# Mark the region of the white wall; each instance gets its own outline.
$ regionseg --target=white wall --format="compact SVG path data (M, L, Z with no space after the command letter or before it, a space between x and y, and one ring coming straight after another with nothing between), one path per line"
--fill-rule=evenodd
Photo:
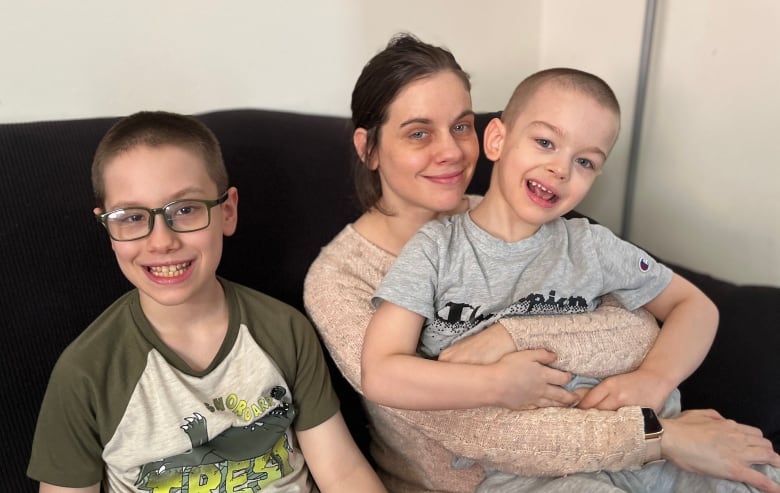
M0 122L129 114L140 109L163 109L190 113L234 107L256 107L348 116L351 89L364 63L385 45L392 34L402 30L410 31L430 42L447 45L473 77L475 105L482 110L501 108L518 79L536 66L539 38L539 2L492 1L481 7L474 2L452 2L444 0L377 2L349 0L271 2L267 0L233 0L225 3L208 0L139 0L132 2L105 2L101 0L80 0L76 2L0 0ZM517 65L505 63L507 53L516 54Z
M118 2L83 0L76 2L0 0L0 122L124 115L144 108L192 113L240 106L348 116L350 91L362 66L396 31L410 30L427 41L448 46L472 77L475 110L500 110L517 82L531 71L557 65L575 66L599 74L611 83L623 105L623 132L604 173L580 209L619 232L645 4L644 0L493 0L485 2L443 0L376 2L349 0L271 2L267 0L185 0ZM660 1L640 153L638 180L631 239L665 259L736 281L780 285L780 203L774 190L780 182L778 131L780 72L780 4L773 0L746 0L740 3L705 0Z
M705 0L663 2L659 14L655 55L653 59L639 163L632 238L660 256L674 259L685 265L738 281L780 285L780 139L780 4L774 0L750 0L739 2L713 2Z

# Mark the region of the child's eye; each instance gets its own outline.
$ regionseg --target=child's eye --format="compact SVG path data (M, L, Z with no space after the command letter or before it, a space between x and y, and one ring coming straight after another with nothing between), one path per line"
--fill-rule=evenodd
M592 169L596 168L592 161L589 160L584 158L579 158L575 161L579 164L585 168Z
M202 205L196 202L186 202L182 203L179 203L170 211L173 216L183 216L195 214L199 212L202 207Z
M138 213L136 214L129 214L123 217L121 220L124 223L128 223L128 224L132 223L141 222L147 221L146 215Z
M537 144L538 144L542 147L548 149L552 148L553 144L550 140L538 138L539 139L535 139Z

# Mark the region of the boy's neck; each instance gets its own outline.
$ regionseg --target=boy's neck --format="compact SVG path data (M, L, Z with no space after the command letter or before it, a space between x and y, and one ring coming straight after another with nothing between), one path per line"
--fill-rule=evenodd
M541 225L528 223L520 220L517 216L508 206L505 201L495 196L489 189L484 198L470 213L471 220L480 228L492 236L508 243L518 242L532 236L540 229Z
M193 369L200 372L210 365L220 348L227 332L229 321L229 311L223 288L216 278L212 288L190 303L173 306L162 305L141 294L141 307L152 328L163 343L173 351Z

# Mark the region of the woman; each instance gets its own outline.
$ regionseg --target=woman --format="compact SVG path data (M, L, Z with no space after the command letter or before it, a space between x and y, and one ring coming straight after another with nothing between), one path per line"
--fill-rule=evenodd
M365 212L354 224L348 225L322 252L312 265L303 290L306 307L338 367L352 386L360 393L360 358L363 334L373 312L369 299L404 244L422 224L442 214L464 212L480 200L476 197L463 197L479 154L468 78L449 52L402 35L394 39L365 66L352 94L354 143L359 160L355 170L356 187ZM557 355L542 349L513 352L492 365L475 365L456 378L444 371L422 376L417 390L437 395L427 412L385 408L364 400L373 427L372 454L390 491L473 492L484 476L481 465L451 464L453 455L475 458L483 465L526 476L553 476L604 469L616 471L641 467L648 456L641 410L636 405L613 411L581 410L567 408L577 398L559 387L569 379L569 374L550 367ZM752 482L771 492L764 476L748 467L750 462L780 462L758 430L727 421L711 412L697 411L667 422L662 455L686 469ZM629 353L657 329L642 313L631 313L606 304L593 315L567 321L603 340L603 353L574 355L558 354L558 358L584 369L588 362L611 356L631 369L644 355ZM481 347L510 344L526 348L524 337L534 333L534 324L561 324L564 338L566 319L525 318L506 319L475 337ZM509 409L546 408L517 414ZM741 446L724 451L727 439Z

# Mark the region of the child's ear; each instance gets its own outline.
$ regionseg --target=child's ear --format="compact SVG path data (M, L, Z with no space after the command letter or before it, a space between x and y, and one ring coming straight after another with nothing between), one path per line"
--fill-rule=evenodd
M499 118L493 118L488 124L484 132L483 144L485 155L492 161L497 161L500 157L505 135L506 128L503 123Z
M223 202L220 206L222 210L222 220L223 236L232 236L236 230L237 224L237 217L238 193L236 187L230 187L227 191L228 196L225 202Z
M353 134L353 144L358 156L365 166L372 170L376 170L376 165L370 162L367 162L368 156L367 157L368 135L368 131L364 128L356 128Z

